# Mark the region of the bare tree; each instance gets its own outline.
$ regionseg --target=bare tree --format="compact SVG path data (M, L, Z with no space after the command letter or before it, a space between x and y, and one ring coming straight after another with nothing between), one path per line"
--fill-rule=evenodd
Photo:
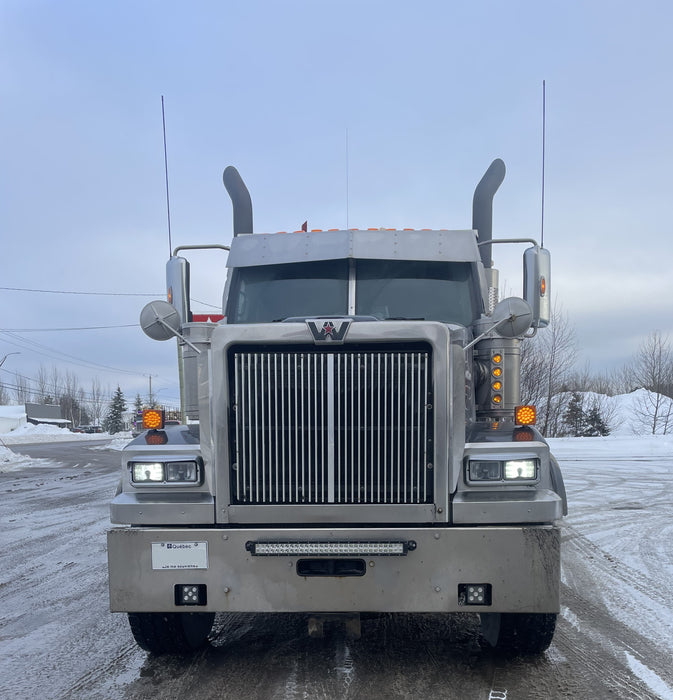
M9 394L6 389L4 385L0 381L0 405L7 405L10 399Z
M668 336L662 336L659 331L654 331L642 342L630 367L630 376L635 386L649 390L640 397L636 407L636 417L638 422L652 434L672 432L673 426L673 399L666 395L673 384L673 353Z
M71 425L80 425L89 421L89 417L83 404L84 394L79 384L79 381L76 375L70 372L66 371L62 376L60 391L58 397L58 401L61 407L63 417L71 421Z
M31 402L31 391L27 380L24 376L17 373L15 376L15 380L14 391L17 404L23 404Z
M56 394L48 373L44 366L41 365L38 370L36 379L35 380L36 385L35 396L36 400L42 403L53 403L55 400Z
M554 302L549 327L539 331L535 337L524 342L522 349L522 366L521 397L522 403L537 405L539 413L538 425L545 436L555 436L561 428L562 417L567 407L570 395L567 391L576 359L576 343L575 334L566 315Z
M61 389L60 385L61 381L60 374L58 368L54 365L51 369L50 383L54 398L57 403L59 398L61 394Z
M98 377L93 377L91 384L91 388L88 406L90 411L93 424L98 425L102 425L103 413L107 401L106 400Z

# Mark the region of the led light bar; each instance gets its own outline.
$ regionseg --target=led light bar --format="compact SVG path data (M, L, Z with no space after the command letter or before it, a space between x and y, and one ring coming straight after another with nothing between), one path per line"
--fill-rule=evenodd
M355 555L366 556L370 555L387 556L403 556L416 548L416 543L412 541L407 542L399 541L358 542L354 541L334 541L314 542L310 541L298 542L248 542L245 547L254 556L337 556L342 555L351 556Z

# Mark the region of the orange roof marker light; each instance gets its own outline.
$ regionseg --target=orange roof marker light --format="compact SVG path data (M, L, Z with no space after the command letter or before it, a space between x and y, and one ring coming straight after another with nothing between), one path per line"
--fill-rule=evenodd
M516 406L515 413L515 423L518 425L534 425L536 422L536 407L531 405Z
M513 441L518 442L531 441L535 440L535 435L533 430L527 427L521 427L516 429L513 433Z
M160 409L147 409L143 411L143 429L150 430L157 430L164 427L164 412Z
M145 433L145 440L146 444L151 445L162 445L167 444L168 440L167 435L165 431L152 431Z

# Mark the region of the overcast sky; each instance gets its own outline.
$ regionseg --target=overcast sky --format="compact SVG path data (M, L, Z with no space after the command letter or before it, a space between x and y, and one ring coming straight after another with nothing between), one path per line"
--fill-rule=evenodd
M165 290L164 268L168 252L160 95L165 95L173 245L231 241L231 206L220 178L225 165L236 164L252 194L256 231L296 230L307 219L311 228L360 227L471 228L472 190L493 158L502 157L509 171L494 203L494 237L540 237L542 80L546 81L547 119L545 245L552 252L553 294L575 328L583 362L596 372L624 364L651 331L673 332L673 278L670 261L673 137L670 36L673 4L664 1L538 2L354 1L142 2L1 0L0 19L0 359L9 352L0 380L11 384L15 371L33 379L41 366L76 373L87 391L93 375L112 388L120 384L128 399L148 392L149 375L160 399L178 402L175 343L149 341L136 326L90 330L30 330L135 325L142 305ZM216 306L221 303L225 256L217 252L191 255L194 299ZM496 246L493 255L509 293L521 294L521 246ZM102 295L14 291L8 288L97 293ZM194 311L213 310L197 302Z

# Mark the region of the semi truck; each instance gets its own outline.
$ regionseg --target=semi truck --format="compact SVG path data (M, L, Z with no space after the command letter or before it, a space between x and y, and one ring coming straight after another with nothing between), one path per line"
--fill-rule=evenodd
M309 634L319 635L326 620L344 621L348 635L359 636L361 614L477 612L483 645L530 654L541 653L551 644L560 603L560 520L568 510L561 472L536 424L536 407L520 404L521 344L550 322L550 254L533 239L492 239L493 198L506 173L499 158L492 163L474 190L471 230L343 229L254 234L250 191L235 168L229 166L222 177L233 204L233 236L230 247L216 243L175 248L167 264L167 300L150 301L141 312L141 327L154 340L177 339L184 419L181 425L165 425L161 411L147 411L144 431L123 449L120 484L110 506L113 526L108 533L110 611L127 613L131 630L139 646L152 653L187 653L207 643L217 612L306 614ZM190 265L184 252L195 248L228 251L222 315L198 316L190 306ZM495 243L523 244L523 298L498 299L499 274L491 259Z

